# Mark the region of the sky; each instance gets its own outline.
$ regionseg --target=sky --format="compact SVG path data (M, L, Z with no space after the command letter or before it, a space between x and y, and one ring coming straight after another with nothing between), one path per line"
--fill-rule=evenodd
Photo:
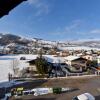
M33 38L39 38L47 40L58 41L76 40L93 39L99 39L100 37L100 0L29 0L25 2L24 2L18 6L9 13L9 15L5 16L0 19L0 33L9 33L22 36L24 37Z

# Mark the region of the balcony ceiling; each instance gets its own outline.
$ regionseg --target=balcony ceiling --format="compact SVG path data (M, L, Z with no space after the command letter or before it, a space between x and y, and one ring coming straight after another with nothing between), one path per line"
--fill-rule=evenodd
M26 0L0 0L0 18L4 16L9 14L9 12L17 6L24 1L28 1Z

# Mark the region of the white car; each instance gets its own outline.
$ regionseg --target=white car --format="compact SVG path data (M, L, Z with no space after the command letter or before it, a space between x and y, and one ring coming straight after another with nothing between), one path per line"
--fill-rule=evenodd
M72 100L95 100L95 98L92 94L88 93L84 93L84 94L79 95L73 98Z
M30 91L33 92L34 92L34 96L43 95L47 94L52 93L52 88L35 88Z

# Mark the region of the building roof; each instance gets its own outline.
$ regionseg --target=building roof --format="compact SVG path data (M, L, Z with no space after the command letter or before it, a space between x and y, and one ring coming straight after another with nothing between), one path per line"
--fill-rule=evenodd
M64 57L55 57L55 55L44 55L44 57L48 62L53 63L64 63L65 59L64 61Z
M25 57L25 60L29 61L32 60L36 59L38 56L38 55L26 54L21 54L16 57L19 59L22 57Z
M81 57L78 56L67 56L69 57L65 57L64 59L70 61L76 60L77 59Z
M24 1L27 1L25 0L0 0L0 18L4 16L9 14L10 11Z

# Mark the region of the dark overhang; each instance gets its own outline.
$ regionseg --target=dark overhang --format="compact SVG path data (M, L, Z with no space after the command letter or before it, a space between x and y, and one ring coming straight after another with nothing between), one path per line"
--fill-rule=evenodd
M10 11L24 1L28 1L26 0L0 0L0 18L4 16L9 14Z

